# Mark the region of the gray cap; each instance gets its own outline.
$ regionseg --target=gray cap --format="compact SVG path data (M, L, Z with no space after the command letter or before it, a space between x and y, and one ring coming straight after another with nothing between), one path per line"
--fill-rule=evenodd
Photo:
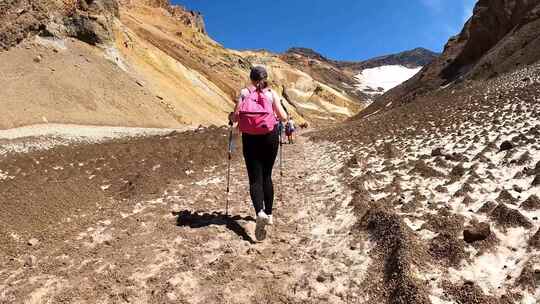
M268 78L268 74L265 68L261 66L256 66L251 69L250 78L251 80L255 81L259 81L264 80Z

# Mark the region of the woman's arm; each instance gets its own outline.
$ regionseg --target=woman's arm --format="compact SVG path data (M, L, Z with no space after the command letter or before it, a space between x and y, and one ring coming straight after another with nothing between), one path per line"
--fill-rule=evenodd
M274 111L277 115L280 120L284 122L285 121L286 121L288 117L287 114L284 109L281 102L281 98L278 95L274 90L272 90L273 100L273 107Z

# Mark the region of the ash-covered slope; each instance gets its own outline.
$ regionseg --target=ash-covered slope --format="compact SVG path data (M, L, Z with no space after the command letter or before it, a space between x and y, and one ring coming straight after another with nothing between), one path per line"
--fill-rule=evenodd
M166 0L107 0L41 1L37 3L23 0L2 2L0 6L0 70L0 86L8 89L0 91L0 105L4 112L0 120L0 128L9 128L45 122L102 125L156 127L175 127L183 125L223 124L241 87L248 83L248 71L253 64L263 64L269 67L273 87L280 93L289 88L291 93L286 92L287 106L300 123L306 120L315 124L326 124L342 121L358 113L363 107L355 98L342 91L337 90L288 64L275 55L262 52L240 52L224 48L209 37L201 14L170 3Z
M540 288L537 275L540 271L539 239L540 231L540 171L540 63L535 63L540 56L527 48L538 44L538 1L480 1L461 35L451 40L441 58L426 67L409 81L385 94L356 119L315 134L312 138L336 141L350 156L343 159L345 177L356 192L351 204L358 216L358 238L363 238L365 246L374 246L369 256L374 258L364 285L367 302L398 303L535 304L540 298Z
M373 248L367 253L372 259L364 282L360 283L366 303L404 303L535 304L540 298L538 275L540 271L540 202L540 65L536 64L481 82L471 83L468 87L442 89L428 96L420 97L411 103L313 134L313 139L332 140L348 152L348 157L342 157L344 177L355 191L351 205L359 219L354 232L360 248Z
M451 85L461 82L488 79L534 63L540 59L540 5L539 1L515 0L499 0L495 1L479 0L475 8L473 16L465 25L460 34L450 39L445 47L443 54L414 77L388 93L358 116L362 117L371 114L389 105L393 107L412 101L418 96L431 92L443 86Z

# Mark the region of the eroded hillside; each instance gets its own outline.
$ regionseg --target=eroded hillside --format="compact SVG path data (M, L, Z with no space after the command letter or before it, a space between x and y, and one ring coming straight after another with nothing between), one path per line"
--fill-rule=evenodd
M381 110L403 105L405 103L413 102L417 97L435 92L448 87L460 88L468 86L471 82L489 79L527 66L537 62L540 58L540 5L539 1L515 0L500 0L496 1L480 0L475 6L473 16L467 21L462 30L457 36L451 37L445 47L443 54L408 81L390 91L358 116L364 117Z
M248 83L247 75L253 64L263 64L269 68L273 88L283 94L288 109L302 123L305 119L312 124L326 124L341 121L358 113L364 107L358 99L344 91L338 90L284 62L279 56L265 52L240 52L227 49L208 37L201 14L176 6L171 6L168 1L116 0L43 1L37 4L26 1L12 1L2 4L2 20L0 24L2 39L0 86L8 89L0 91L0 103L6 114L0 120L0 128L9 128L46 122L84 124L155 127L176 127L182 125L198 125L223 124L232 108L238 91Z

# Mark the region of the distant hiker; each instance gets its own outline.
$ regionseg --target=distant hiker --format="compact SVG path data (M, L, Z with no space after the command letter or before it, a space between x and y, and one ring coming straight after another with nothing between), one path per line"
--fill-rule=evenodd
M280 120L278 124L278 128L280 144L284 144L284 136L285 127L284 123Z
M259 66L252 68L250 75L251 85L241 91L234 111L229 120L238 123L242 135L243 153L249 177L251 199L257 216L255 235L260 242L266 238L265 225L274 225L272 216L273 208L274 192L272 178L272 172L279 148L279 132L278 119L286 122L287 116L282 106L280 99L276 93L268 87L268 75L265 68Z
M286 135L288 139L288 143L290 144L294 144L294 133L296 129L295 123L292 117L291 117L287 122L285 130Z

